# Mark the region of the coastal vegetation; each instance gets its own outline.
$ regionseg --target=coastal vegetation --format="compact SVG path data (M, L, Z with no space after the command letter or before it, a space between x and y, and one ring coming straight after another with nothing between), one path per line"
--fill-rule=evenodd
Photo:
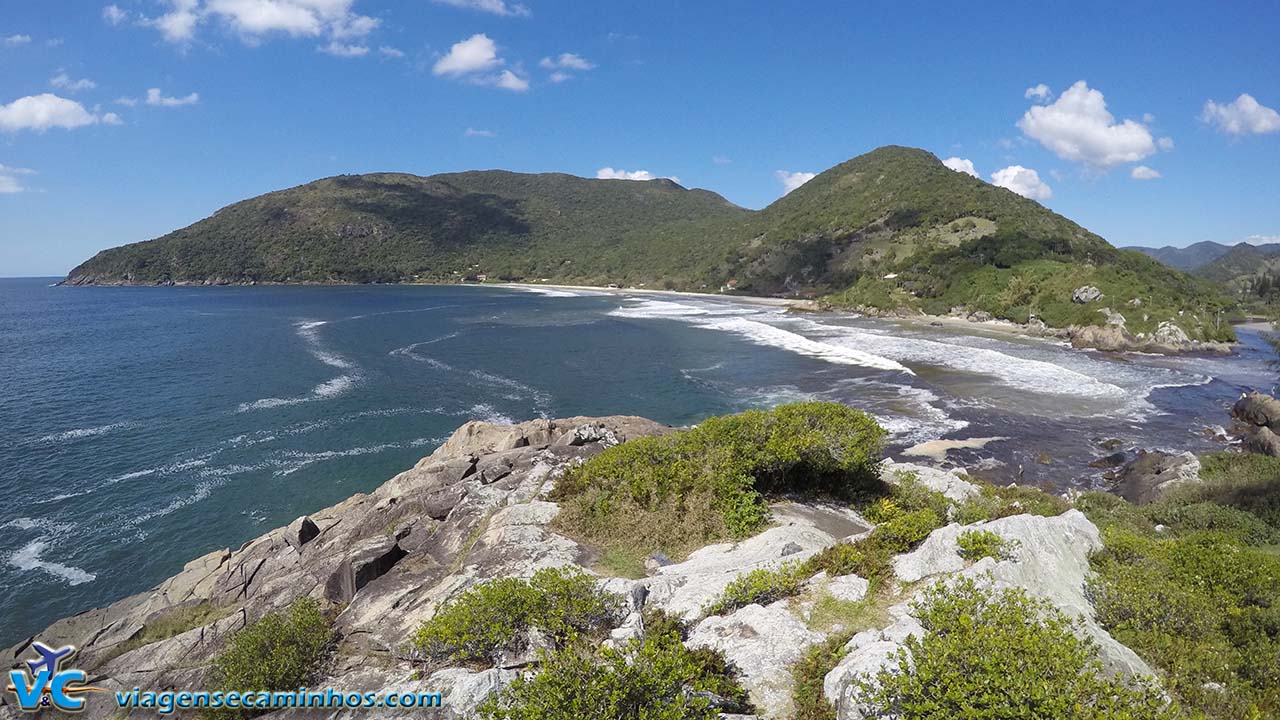
M521 651L531 631L537 631L555 647L562 647L581 638L600 639L621 617L621 598L597 589L594 578L575 568L549 568L538 571L530 579L502 578L481 584L453 598L416 632L415 645L428 661L437 664L468 664L484 666L504 651Z
M563 506L555 525L601 549L641 557L657 550L675 558L713 541L746 537L762 529L769 520L768 499L778 497L822 497L849 500L883 493L878 472L885 432L866 414L835 402L807 402L709 419L694 428L663 437L643 438L608 449L558 479L553 496Z
M858 681L859 700L873 710L866 717L923 720L1030 718L1056 718L1064 720L1172 720L1183 716L1177 706L1168 704L1156 685L1106 677L1095 646L1080 633L1079 623L1044 601L1033 599L1020 589L988 590L969 577L938 584L924 590L922 598L911 605L925 632L923 636L910 635L887 669Z
M1103 531L1105 550L1092 559L1097 576L1090 589L1098 619L1117 638L1163 672L1165 687L1190 709L1207 717L1225 719L1274 717L1280 710L1280 535L1280 459L1254 455L1216 453L1205 456L1201 482L1181 487L1149 505L1137 507L1106 493L1088 493L1077 503Z
M708 191L686 189L669 180L638 181L585 179L561 174L526 175L501 171L466 172L425 177L390 173L329 178L236 203L195 224L157 239L103 251L68 274L70 284L458 282L464 280L541 281L710 291L733 288L748 294L824 298L834 305L945 314L955 307L1025 323L1034 317L1053 327L1106 324L1104 309L1124 311L1130 332L1150 332L1162 322L1174 322L1193 340L1232 340L1226 313L1231 302L1214 286L1132 251L1123 251L1038 203L948 168L929 152L890 145L836 165L760 211L747 211ZM1072 290L1089 284L1102 290L1105 303L1073 303Z
M297 600L285 610L268 613L254 623L237 632L213 661L213 677L217 690L226 692L265 691L291 692L308 685L314 678L334 637L329 620L318 602L308 597ZM218 718L247 717L257 714L251 709L218 708L203 711L209 716Z

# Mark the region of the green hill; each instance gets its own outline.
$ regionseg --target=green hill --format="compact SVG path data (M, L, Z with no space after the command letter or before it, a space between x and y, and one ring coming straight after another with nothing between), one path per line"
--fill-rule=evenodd
M490 171L435 175L378 174L330 178L236 203L195 224L154 240L103 251L68 274L68 284L447 281L483 275L490 279L535 280L713 290L727 284L751 294L823 297L836 304L945 312L955 305L1022 322L1035 315L1051 326L1104 323L1103 306L1125 311L1131 332L1149 332L1161 321L1174 320L1194 339L1230 338L1217 313L1226 302L1211 286L1135 252L1117 250L1101 238L1032 201L945 167L930 152L887 146L837 165L759 212L747 211L708 191L686 189L670 181L593 180L560 174L535 175ZM1074 287L1096 285L1106 297L1085 305L1070 301Z

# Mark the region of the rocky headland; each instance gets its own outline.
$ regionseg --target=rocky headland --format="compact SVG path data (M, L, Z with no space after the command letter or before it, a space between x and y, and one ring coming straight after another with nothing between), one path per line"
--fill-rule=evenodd
M946 501L946 518L921 541L888 559L891 576L873 584L860 575L817 572L786 596L711 613L707 610L744 574L792 567L876 533L877 522L845 504L771 497L771 517L764 531L736 541L709 544L674 562L658 552L648 557L641 577L611 577L597 550L552 524L561 509L550 493L566 471L624 441L669 435L675 430L639 417L577 417L505 426L476 421L462 426L432 454L374 490L298 519L236 547L208 553L150 591L62 620L6 652L13 665L30 654L30 640L79 646L78 666L88 671L90 684L112 690L211 689L212 660L238 632L268 614L284 610L300 598L314 599L331 616L335 640L310 686L362 692L384 690L441 692L445 701L438 717L470 718L484 698L537 669L542 658L536 638L485 663L443 667L428 662L414 644L415 632L448 601L498 578L528 578L546 568L576 568L595 577L600 590L619 597L622 609L606 628L604 643L618 648L645 637L653 610L687 623L686 646L715 650L733 667L755 717L788 718L798 711L795 667L825 642L839 645L820 678L822 698L838 720L880 717L863 704L860 680L891 667L912 638L927 636L917 601L934 584L968 578L987 590L1018 589L1074 620L1074 632L1094 645L1105 676L1159 680L1163 674L1106 630L1094 603L1091 560L1105 549L1104 532L1081 510L1105 506L1097 499L1071 507L1072 498L997 495L959 472L885 460L879 474L890 484L908 483ZM1170 472L1163 481L1131 482L1133 501L1147 503L1176 485L1198 482L1199 463ZM962 547L976 531L993 534L1002 550L975 557ZM84 717L96 720L120 713L105 695L91 695ZM965 517L968 508L998 501L1003 509L990 520ZM818 616L833 604L870 611L822 622ZM17 718L20 714L7 695L0 703L0 717ZM353 717L361 711L306 711L317 717ZM302 711L278 711L269 717L301 717ZM1242 413L1270 423L1280 416Z

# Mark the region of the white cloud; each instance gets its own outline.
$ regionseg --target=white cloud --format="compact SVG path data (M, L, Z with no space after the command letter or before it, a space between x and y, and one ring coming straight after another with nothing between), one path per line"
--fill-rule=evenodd
M1157 141L1158 146L1162 151L1169 152L1175 150L1175 143L1173 138L1165 136L1166 137L1160 137Z
M43 132L51 128L72 129L96 123L100 119L85 108L78 102L49 93L39 95L22 97L5 105L0 105L0 130L12 132L27 130Z
M529 84L526 78L521 77L510 70L505 69L491 80L497 87L518 92L523 92L529 90Z
M1204 122L1215 125L1218 130L1229 135L1266 134L1280 131L1280 113L1269 107L1262 105L1252 96L1246 93L1229 103L1219 104L1212 100L1206 101L1201 117Z
M32 41L30 35L20 34L14 34L0 39L0 43L7 47L16 47L28 44Z
M615 179L639 181L645 181L657 179L663 176L657 176L646 170L628 171L621 169L615 169L611 167L605 167L598 170L596 174L596 179ZM673 176L666 176L662 179L669 179L679 184L679 178Z
M480 33L452 45L449 52L437 60L432 71L436 76L446 76L464 80L475 84L492 86L517 92L527 91L530 86L527 78L513 70L505 68L498 72L492 72L505 65L505 61L499 57L496 44L487 35Z
M565 52L555 58L545 57L539 62L540 66L547 69L563 69L584 71L591 70L597 66L574 53Z
M1047 100L1051 95L1050 87L1042 83L1026 89L1023 96L1027 99Z
M128 19L128 12L122 9L118 6L114 4L106 5L102 10L102 17L104 21L113 26L118 26Z
M1152 180L1162 178L1161 173L1156 170L1144 165L1138 165L1131 170L1131 178L1137 180Z
M810 172L793 172L782 170L778 170L774 174L784 187L783 195L785 196L814 178L818 174Z
M1066 160L1083 164L1095 169L1104 170L1119 164L1139 161L1155 153L1155 143L1149 130L1141 123L1128 118L1118 123L1108 110L1102 92L1089 88L1084 80L1076 82L1052 104L1032 106L1017 123L1022 132Z
M957 157L950 157L942 161L944 165L954 171L964 173L972 176L976 178L980 178L979 174L976 170L971 160Z
M503 61L498 57L496 44L482 32L452 45L449 52L438 60L433 67L433 74L455 76L483 72L501 65Z
M138 99L136 98L125 96L117 98L114 102L117 104L129 107L135 107L138 103Z
M522 4L516 3L509 3L504 0L434 0L437 4L441 4L459 8L475 10L500 16L513 17L526 17L532 14L529 8Z
M74 92L96 88L97 84L93 81L87 78L74 80L65 72L60 72L59 74L50 79L50 85L56 88L66 89L69 92Z
M108 125L120 125L124 124L122 118L117 114L113 112L109 112L101 115L101 122Z
M188 42L194 37L197 24L201 18L199 10L199 0L169 0L169 11L159 17L143 19L144 24L155 27L168 42L180 44Z
M326 37L331 40L346 40L365 37L380 25L380 20L353 12L354 0L165 0L169 11L158 17L144 19L143 23L157 28L168 42L187 43L194 38L199 25L207 20L215 20L223 23L235 31L247 42L257 42L261 37L273 33L281 33L295 37Z
M720 154L715 154L717 155L713 155L711 159L714 164L723 166L731 164L732 160L728 157Z
M554 83L562 83L572 78L571 74L561 71L556 71L549 75L549 79Z
M35 171L27 168L23 168L11 167L0 164L0 194L11 194L23 192L25 190L19 178L20 176L36 174Z
M347 44L334 40L326 45L316 48L321 52L331 55L335 57L348 58L362 57L369 53L369 48L363 45Z
M484 129L477 129L469 127L463 133L464 137L473 137L492 138L496 136L496 133L490 130Z
M1042 181L1036 171L1019 165L1012 165L994 172L991 177L993 184L1010 190L1024 197L1036 200L1046 200L1052 197L1052 189Z
M397 48L389 46L382 46L377 50L383 57L392 58L401 58L405 57L405 53Z
M199 102L199 93L193 92L183 97L164 96L159 88L150 88L147 92L146 100L145 101L147 105L163 107L176 107L189 105L193 105Z

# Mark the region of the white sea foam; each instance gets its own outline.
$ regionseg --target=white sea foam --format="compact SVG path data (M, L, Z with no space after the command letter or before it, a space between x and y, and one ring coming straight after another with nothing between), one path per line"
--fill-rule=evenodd
M745 318L716 318L694 323L701 327L733 333L743 337L759 345L773 347L837 364L862 366L869 368L914 374L910 369L891 359L848 346L820 342L769 324Z
M566 298L569 297L579 297L583 295L577 292L573 292L558 288L523 286L515 286L515 289L548 297Z
M24 571L40 570L66 581L70 586L78 585L95 580L95 575L79 568L59 563L42 560L42 556L48 546L47 541L37 540L29 543L11 554L7 561L9 565Z
M340 450L321 451L317 452L289 451L282 454L283 459L277 462L279 468L274 472L275 476L282 477L290 475L312 464L335 459L382 453L389 450L411 447L418 447L432 442L434 438L419 438L414 440L398 443L386 443Z
M133 426L133 422L118 422L99 426L72 429L46 435L36 438L34 442L47 444L71 441L102 435Z
M514 420L498 411L490 405L481 403L474 405L469 409L468 413L472 419L496 424L507 425L515 424Z
M243 413L248 411L286 407L319 400L329 399L343 394L349 391L360 381L361 377L357 375L342 375L323 382L315 386L308 395L288 398L264 398L249 402L239 404L237 411Z

